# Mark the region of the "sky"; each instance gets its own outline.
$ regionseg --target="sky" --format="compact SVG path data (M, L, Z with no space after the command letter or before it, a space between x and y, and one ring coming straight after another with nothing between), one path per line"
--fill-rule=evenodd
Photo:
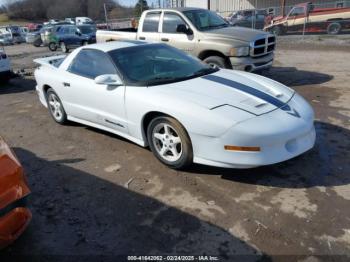
M138 0L118 0L120 4L127 6L134 6L137 1ZM153 4L152 3L152 2L154 3L158 3L158 1L156 0L147 0L149 5ZM0 5L4 4L7 1L5 0L0 0Z

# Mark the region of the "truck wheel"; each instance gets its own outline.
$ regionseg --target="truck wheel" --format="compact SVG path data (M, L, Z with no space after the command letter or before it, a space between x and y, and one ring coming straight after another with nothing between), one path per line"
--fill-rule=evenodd
M341 29L341 24L337 22L332 22L334 23L330 23L327 28L327 33L331 35L336 35L340 33Z
M206 63L210 65L219 67L220 68L232 69L228 64L224 57L217 56L211 56L203 60Z
M147 137L150 148L155 156L164 164L174 169L182 169L189 166L193 163L193 151L191 142L189 137L185 129L179 122L172 118L163 116L162 117L158 117L152 120L147 129Z
M276 36L283 35L284 33L284 31L282 27L280 26L275 26L271 28L271 33L275 34Z
M56 43L52 42L51 42L48 47L49 47L49 50L53 52L55 52L57 50L57 46Z
M60 45L62 52L67 53L69 52L69 50L67 46L64 42L61 42Z

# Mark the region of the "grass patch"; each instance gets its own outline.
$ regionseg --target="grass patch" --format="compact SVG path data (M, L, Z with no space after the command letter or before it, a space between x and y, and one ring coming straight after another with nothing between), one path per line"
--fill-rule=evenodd
M28 21L24 20L13 20L9 19L9 17L5 14L0 14L0 26L7 25L25 25L29 23Z

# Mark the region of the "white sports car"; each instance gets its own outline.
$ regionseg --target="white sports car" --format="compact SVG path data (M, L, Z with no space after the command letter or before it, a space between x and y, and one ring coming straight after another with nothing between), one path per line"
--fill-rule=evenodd
M163 44L153 44L135 41L127 41L90 45L79 48L66 57L41 58L34 61L42 65L36 71L37 90L41 103L48 108L51 115L57 123L63 124L68 120L77 122L111 132L126 138L143 147L149 146L156 157L165 164L173 168L183 168L193 163L232 168L248 168L276 163L293 158L312 148L315 142L314 115L313 110L305 100L291 89L277 82L261 76L244 72L213 68L179 50Z

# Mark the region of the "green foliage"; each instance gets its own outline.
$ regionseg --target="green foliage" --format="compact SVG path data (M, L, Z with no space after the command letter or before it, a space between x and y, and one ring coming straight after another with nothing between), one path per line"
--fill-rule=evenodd
M137 4L136 4L134 9L134 13L136 17L140 17L143 11L148 10L149 8L147 1L148 0L138 0Z

